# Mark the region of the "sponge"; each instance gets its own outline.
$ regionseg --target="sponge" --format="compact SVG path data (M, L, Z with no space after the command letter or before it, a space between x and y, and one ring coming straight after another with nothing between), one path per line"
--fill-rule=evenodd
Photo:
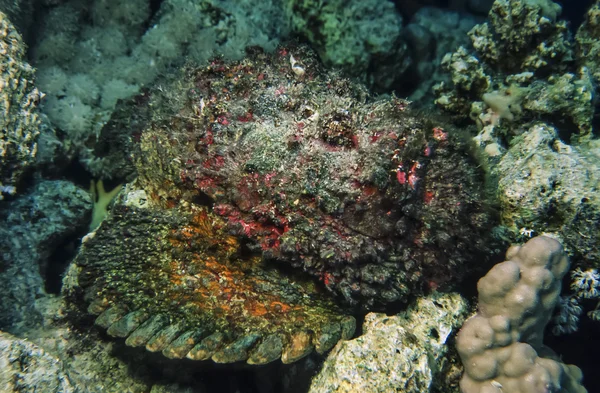
M542 393L557 392L582 393L587 391L581 384L582 374L577 366L563 364L549 348L542 346L543 331L557 302L561 289L561 280L569 268L569 263L560 243L550 237L540 236L529 240L524 246L512 246L507 252L506 261L496 265L478 282L479 300L479 312L465 322L457 337L457 348L465 370L460 384L462 393Z
M92 179L90 183L90 191L94 203L93 206L92 219L89 228L90 233L96 229L108 214L108 206L112 200L122 188L121 185L115 186L110 192L106 192L102 179L95 183Z

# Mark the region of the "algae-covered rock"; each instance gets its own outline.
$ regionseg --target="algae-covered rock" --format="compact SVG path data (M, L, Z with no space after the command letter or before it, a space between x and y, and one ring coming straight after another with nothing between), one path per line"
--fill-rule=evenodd
M415 304L406 311L394 316L372 313L368 314L363 325L363 334L355 339L339 343L328 356L321 371L312 381L310 393L340 393L363 392L382 393L396 391L411 393L430 392L434 386L447 388L447 382L442 375L450 369L445 357L448 350L447 343L451 334L461 326L466 317L468 310L466 301L457 294L438 294L418 299Z
M104 341L88 329L75 330L65 317L64 300L52 295L46 295L39 298L37 308L44 316L41 324L16 336L0 331L0 380L3 393L29 392L68 393L146 393L159 376L151 375L147 367L141 364L139 356L120 353L121 356L115 356L117 343Z
M489 21L475 26L469 34L474 48L483 61L496 70L502 70L506 73L516 73L526 71L536 71L550 68L563 67L565 61L571 60L572 42L569 41L569 33L565 21L558 20L561 10L561 6L550 0L496 0L492 6L488 16Z
M341 68L351 75L362 77L367 71L376 79L384 74L393 80L404 72L410 64L410 60L405 43L401 41L402 18L397 12L393 3L389 1L337 0L324 2L312 0L287 0L285 4L286 16L291 22L291 28L306 38L317 51L323 62L327 65ZM390 82L377 81L381 87L389 87Z
M570 253L576 255L583 265L597 267L600 260L600 233L597 228L600 212L600 199L597 194L600 187L600 158L597 143L584 146L569 146L560 140L556 129L544 124L536 124L515 140L494 170L500 175L499 186L499 196L502 209L503 223L515 232L520 232L526 239L527 233L540 234L547 231L559 234Z
M577 31L575 38L576 44L576 57L582 64L588 68L597 84L600 79L600 2L596 1L586 14L583 22Z
M0 200L3 199L3 194L16 194L19 182L24 174L28 171L34 163L37 150L37 140L39 133L39 122L37 108L37 104L41 96L33 84L34 69L25 61L25 45L20 35L4 13L0 12Z
M576 72L553 76L544 81L534 81L525 91L521 106L526 113L535 114L554 123L562 130L564 138L569 141L569 135L578 133L582 136L589 136L592 132L592 122L594 115L594 82L589 72L585 67L581 67Z
M462 48L446 56L443 63L450 71L453 82L437 86L437 104L464 121L467 117L475 122L479 131L474 140L485 150L492 178L497 179L503 223L518 237L523 238L544 231L559 233L568 249L584 266L595 265L598 253L598 232L592 228L597 224L599 207L595 194L598 187L598 144L593 126L595 108L594 43L596 7L592 7L576 38L577 51L564 23L558 19L559 7L550 1L497 0L490 13L490 21L475 28L470 33L475 51Z
M0 331L0 383L3 392L42 393L74 393L78 391L73 387L61 361L48 353L38 346L26 340L19 339L9 334Z
M467 264L474 260L484 262L494 246L490 240L495 218L486 205L483 174L469 153L469 144L441 122L412 114L402 99L372 100L361 86L322 69L314 53L301 46L286 46L269 55L255 50L243 61L231 63L216 60L206 67L185 67L128 104L123 111L135 111L137 128L129 153L139 176L117 200L110 215L85 242L72 270L77 283L67 290L71 300L79 309L97 315L96 323L114 337L127 337L126 343L176 358L209 359L222 363L241 361L259 365L280 358L288 364L314 351L322 354L340 340L352 336L354 319L350 316L356 307L370 309L405 300L426 288L451 287L474 267Z

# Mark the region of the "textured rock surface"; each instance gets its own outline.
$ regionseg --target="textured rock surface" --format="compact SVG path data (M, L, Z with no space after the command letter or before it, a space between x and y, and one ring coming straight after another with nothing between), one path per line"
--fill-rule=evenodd
M4 194L13 194L17 192L18 183L23 175L34 164L37 148L37 140L39 133L39 122L37 110L37 104L40 98L40 94L33 84L34 69L25 61L25 46L20 35L4 13L0 12L0 201Z
M141 363L141 358L130 354L115 356L115 347L113 342L104 342L92 333L74 330L65 319L63 300L52 295L45 295L38 300L37 308L41 315L40 323L17 337L0 331L0 381L3 385L0 389L3 393L29 392L68 393L147 393L160 376L150 377L148 368ZM193 393L203 393L201 389Z
M7 333L0 331L0 383L2 391L8 393L14 392L31 393L73 393L78 391L72 385L65 371L61 361L48 353L38 346L26 340L19 339Z
M576 55L580 62L588 68L593 76L596 83L600 80L600 2L596 1L586 14L584 21L579 28L575 37L576 45Z
M475 50L472 54L464 47L446 56L443 63L452 73L452 90L445 82L437 87L437 104L455 114L464 121L469 116L480 130L475 140L485 151L492 177L498 180L504 224L516 235L549 231L559 233L570 253L581 258L586 267L596 264L598 252L598 235L594 227L598 219L598 202L594 192L598 187L598 142L592 126L594 118L594 18L596 7L588 12L588 21L581 27L577 40L577 51L564 21L558 20L560 7L548 1L497 0L490 12L490 21L475 27L470 33Z
M342 68L351 75L362 77L368 73L376 79L383 73L392 81L403 73L410 63L406 50L406 44L401 41L402 18L397 12L393 3L389 1L337 0L325 2L312 0L289 0L285 2L286 16L290 19L292 29L307 39L326 65ZM379 80L379 86L384 87L390 83ZM396 69L392 70L393 65Z
M448 388L447 382L441 375L449 370L446 358L448 337L463 323L468 311L467 303L460 295L437 293L428 297L420 298L406 311L394 316L371 313L367 315L363 327L363 334L355 339L339 343L328 356L322 369L312 382L310 393L344 393L359 392L382 393L397 391L409 393L430 392L434 386Z
M478 25L470 32L473 46L484 62L489 64L494 68L504 70L508 73L531 71L555 67L571 57L571 50L566 23L557 19L561 12L561 7L556 3L550 0L496 0L488 16L489 22Z
M0 304L0 329L14 333L19 332L25 328L32 328L40 322L41 316L36 307L36 300L45 294L45 279L53 268L60 272L62 267L53 267L47 258L59 247L66 247L65 240L77 234L85 231L88 225L92 207L92 203L87 192L66 181L41 181L32 188L30 192L13 201L4 201L0 206L0 280L0 291L4 299Z
M570 253L575 254L585 267L598 267L600 236L596 224L600 217L600 200L596 191L600 186L600 150L597 142L587 146L569 146L560 140L555 129L545 124L537 124L528 129L524 134L516 139L511 147L493 170L499 174L499 196L502 208L503 222L511 229L516 232L522 229L533 230L534 235L546 232L558 233Z

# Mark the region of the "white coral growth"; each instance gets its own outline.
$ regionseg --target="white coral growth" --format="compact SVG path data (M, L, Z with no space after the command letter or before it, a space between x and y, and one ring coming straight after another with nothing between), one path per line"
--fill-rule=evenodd
M553 319L555 325L552 330L553 335L557 335L568 334L577 331L579 320L583 310L576 297L570 296L560 296L557 305Z
M577 268L570 272L572 281L570 287L574 294L570 296L561 296L552 319L555 325L551 331L556 335L567 334L577 331L580 316L583 312L583 308L580 304L581 299L595 299L600 298L600 273L595 269L589 269L584 272L581 268ZM587 313L590 318L596 320L600 320L600 302L595 310Z
M600 297L600 274L594 269L589 269L584 271L579 268L577 268L571 272L572 282L570 287L575 292L578 297L589 299L598 298Z

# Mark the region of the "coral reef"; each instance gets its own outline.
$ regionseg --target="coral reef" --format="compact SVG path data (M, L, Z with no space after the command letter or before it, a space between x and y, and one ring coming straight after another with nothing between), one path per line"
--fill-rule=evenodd
M39 133L39 121L37 109L37 104L41 96L33 84L34 69L25 61L25 47L19 34L4 13L0 12L0 201L5 193L11 195L16 194L18 185L22 177L34 165L37 148L37 140Z
M507 252L506 261L496 265L478 282L479 301L477 314L467 320L457 336L456 346L465 368L460 390L465 393L494 392L587 392L581 384L582 374L576 366L563 364L553 352L542 344L544 329L558 300L561 289L561 281L569 268L569 262L559 242L549 237L540 236L529 240L524 246L513 246Z
M557 20L562 8L552 1L496 0L489 14L489 21L476 26L469 32L474 52L463 46L443 59L443 64L452 76L452 83L443 82L436 86L437 104L460 120L473 119L480 129L479 142L491 156L499 155L508 141L520 131L519 125L533 119L541 119L560 127L562 137L567 140L587 140L592 135L592 118L594 113L593 92L593 83L587 68L580 65L575 61L573 42L565 22Z
M325 2L312 0L287 0L285 4L286 17L290 20L290 25L293 31L305 37L326 65L341 68L350 75L362 77L369 74L375 84L381 88L389 87L393 81L403 74L411 63L406 48L406 44L401 40L402 18L396 11L393 3L389 1L339 0Z
M452 367L445 360L448 348L446 344L449 337L464 322L467 312L467 302L457 294L448 294L436 293L430 296L420 298L404 312L393 316L383 314L371 313L366 316L361 336L352 340L341 342L331 351L320 372L312 381L310 393L372 392L373 393L399 391L410 393L417 393L434 391L434 386L441 388L450 382L445 377Z
M586 14L584 21L578 29L575 37L576 47L576 56L585 67L587 67L593 77L596 84L600 81L600 2L596 1Z
M514 138L512 145L491 170L498 179L498 195L502 208L502 222L511 231L522 239L547 232L555 233L561 240L577 266L581 270L598 269L600 258L600 233L597 229L600 216L600 200L596 191L600 182L600 142L592 139L585 145L568 145L561 140L556 129L546 124L538 123L530 127L521 135ZM577 331L579 317L590 302L583 302L578 290L573 289L573 294L562 297L555 317L553 330L557 335ZM587 313L594 319L594 310Z
M95 322L115 337L127 337L126 344L163 352L168 357L211 358L217 362L265 363L280 357L285 362L296 361L315 348L320 354L353 333L353 318L345 316L347 304L370 308L405 299L425 288L449 287L470 271L465 262L489 255L493 244L489 235L493 217L484 202L482 174L468 152L468 145L439 122L413 117L402 100L368 101L363 87L325 72L307 47L287 46L270 55L258 51L236 64L216 61L203 68L184 68L129 104L142 119L131 154L139 177L117 200L110 215L86 241L69 275L78 283L68 290L72 303L99 316Z
M596 30L595 16L598 12L598 4L591 8L573 40L565 22L559 20L560 6L550 1L496 0L490 12L488 22L476 26L470 33L473 50L462 47L445 58L443 63L450 72L453 81L436 86L437 104L451 113L463 124L472 119L479 129L475 141L485 150L491 179L497 180L502 222L516 238L524 239L547 231L558 235L578 266L584 270L598 268L600 236L596 228L600 215L600 201L596 196L599 182L599 141L593 127L595 104L594 92L597 81ZM581 308L575 296L564 298L556 318L558 331L574 331Z
M409 52L413 61L407 74L411 78L403 78L402 83L413 89L408 98L416 105L424 107L430 107L434 105L433 86L448 79L448 73L440 65L446 53L453 52L458 48L469 44L469 38L467 34L478 21L468 14L431 7L425 7L416 12L402 31L402 37L407 43Z

